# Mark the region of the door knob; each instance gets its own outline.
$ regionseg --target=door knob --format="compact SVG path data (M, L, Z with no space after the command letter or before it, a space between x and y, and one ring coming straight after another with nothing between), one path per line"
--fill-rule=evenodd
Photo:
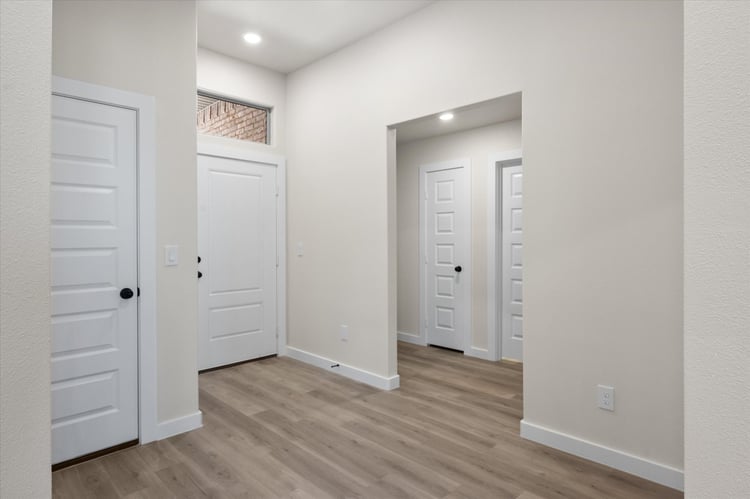
M460 273L462 271L462 267L459 265L460 266L457 266L453 269L458 273Z
M123 288L120 292L119 294L122 299L129 299L133 297L134 293L132 289L128 288Z
M197 273L197 277L200 279L203 275L201 271L198 271Z

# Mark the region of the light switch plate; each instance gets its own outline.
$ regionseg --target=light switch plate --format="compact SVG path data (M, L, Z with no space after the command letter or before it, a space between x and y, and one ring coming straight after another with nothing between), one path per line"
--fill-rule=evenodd
M179 264L179 246L175 245L165 245L165 266L175 266Z

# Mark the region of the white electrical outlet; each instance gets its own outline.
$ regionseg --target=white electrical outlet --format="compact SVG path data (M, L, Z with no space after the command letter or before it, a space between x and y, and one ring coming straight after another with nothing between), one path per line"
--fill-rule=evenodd
M348 341L349 335L349 329L347 325L340 325L339 334L339 336L340 340L344 342Z
M597 385L597 404L599 408L610 411L614 411L615 407L614 391L614 387L602 385Z

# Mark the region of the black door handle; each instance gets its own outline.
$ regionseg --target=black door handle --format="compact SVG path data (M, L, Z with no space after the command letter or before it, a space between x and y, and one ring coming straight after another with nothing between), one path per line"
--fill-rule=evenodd
M453 269L458 273L460 273L462 271L462 267L459 265L460 266L457 266Z
M198 271L197 273L197 277L200 279L203 275L201 271Z
M123 288L120 292L119 294L122 299L129 299L133 297L134 293L132 289L128 288Z

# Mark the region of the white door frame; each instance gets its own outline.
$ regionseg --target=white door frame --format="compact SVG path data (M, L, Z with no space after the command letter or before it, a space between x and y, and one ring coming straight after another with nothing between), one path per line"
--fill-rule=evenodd
M502 330L501 324L498 320L498 315L502 308L501 302L502 294L500 286L502 282L499 276L500 269L498 253L500 233L498 231L498 212L501 201L501 193L498 189L499 169L505 166L513 166L522 163L522 150L518 149L490 155L488 159L489 171L488 170L487 216L487 319L489 360L497 361L502 358L502 342L501 338Z
M276 290L277 296L277 356L287 356L286 325L286 174L285 157L259 152L238 141L238 144L220 143L204 135L198 135L197 151L198 155L226 158L263 164L275 167L277 171L277 180L278 194L276 198L277 218L276 216L277 254ZM198 245L200 249L201 242L199 240Z
M472 282L471 278L473 270L471 263L471 162L470 157L422 165L419 169L419 296L419 334L416 340L410 339L410 342L424 345L428 344L425 326L426 320L425 258L426 254L425 241L425 207L426 177L427 173L460 168L464 168L467 176L465 184L465 191L461 193L466 201L467 211L467 236L469 243L465 261L461 263L467 270L461 274L464 281L465 297L464 302L466 309L462 326L464 330L463 347L464 354L469 354L472 341L471 319L472 311L471 305L472 299Z
M52 76L52 94L107 105L130 109L136 112L137 134L137 224L138 286L141 293L138 299L138 386L139 443L144 444L158 439L157 383L156 263L155 170L155 101L154 97L60 77Z

